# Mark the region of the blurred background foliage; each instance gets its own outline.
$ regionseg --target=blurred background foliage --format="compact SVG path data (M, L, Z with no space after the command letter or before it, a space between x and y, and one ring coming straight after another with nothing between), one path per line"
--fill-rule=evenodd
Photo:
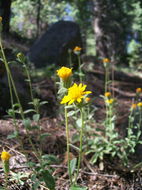
M3 22L4 27L4 33L16 33L20 36L27 39L34 40L44 33L52 23L61 20L68 20L77 22L80 26L83 39L84 49L86 52L86 54L97 56L100 58L109 57L113 61L117 63L122 63L128 66L133 67L140 67L142 59L142 53L141 55L142 47L142 1L140 0L96 0L23 0L1 0L0 5L0 14L6 22ZM8 17L8 11L10 13ZM5 11L7 14L4 14Z

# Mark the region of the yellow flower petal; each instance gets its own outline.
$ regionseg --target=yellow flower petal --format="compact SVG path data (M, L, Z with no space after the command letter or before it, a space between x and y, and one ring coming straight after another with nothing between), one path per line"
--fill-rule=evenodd
M74 100L70 100L68 104L70 105L71 104L75 101Z
M63 98L61 102L61 104L69 102L68 103L68 104L72 104L74 102L81 103L82 99L83 99L85 94L89 94L93 92L89 91L85 91L85 90L87 86L88 85L83 85L81 82L78 86L75 82L73 85L74 86L71 86L68 90L68 94L65 96Z
M93 92L90 91L85 91L85 94L89 94Z
M81 98L78 98L77 101L79 104L81 102Z
M69 101L69 97L68 96L64 96L64 97L61 102L61 104L67 103Z

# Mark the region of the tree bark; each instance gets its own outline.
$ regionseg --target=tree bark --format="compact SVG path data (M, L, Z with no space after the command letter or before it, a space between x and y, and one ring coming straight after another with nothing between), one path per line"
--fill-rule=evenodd
M1 15L3 19L2 24L3 22L3 33L6 34L4 33L9 33L10 25L10 20L11 6L12 0L0 0L0 17Z
M121 59L122 57L126 57L126 43L127 31L128 25L127 27L124 21L124 17L126 21L127 19L128 21L128 16L126 17L124 11L122 7L124 2L120 2L116 0L115 1L111 0L94 0L94 23L93 21L94 32L96 43L96 55L101 58L106 58L106 57L112 60L113 62L117 60L119 61L118 58Z
M94 24L94 29L96 44L96 52L97 56L101 57L102 58L109 57L107 47L107 40L105 35L105 31L103 25L104 21L105 11L106 13L105 8L105 4L104 0L94 0L94 12L95 18L94 16L94 21L93 26Z

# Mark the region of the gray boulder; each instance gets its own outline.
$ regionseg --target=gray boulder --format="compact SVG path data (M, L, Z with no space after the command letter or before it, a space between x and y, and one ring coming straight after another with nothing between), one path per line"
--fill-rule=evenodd
M70 21L59 21L49 27L49 28L35 43L31 48L28 54L29 59L33 64L34 62L35 67L40 68L44 67L51 64L64 65L68 64L67 63L68 57L68 49L72 49L76 46L82 46L82 42L81 38L80 29L78 25L78 24L75 23Z

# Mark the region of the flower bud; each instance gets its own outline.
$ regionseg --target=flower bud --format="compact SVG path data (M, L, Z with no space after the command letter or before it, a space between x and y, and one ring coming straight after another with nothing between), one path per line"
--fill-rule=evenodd
M138 94L142 93L142 88L137 88L136 91L137 95Z
M82 49L81 47L77 46L73 49L73 51L74 53L78 55L79 55Z
M3 168L5 173L8 174L9 172L9 160L11 157L10 153L9 153L5 151L4 150L1 154L1 158L3 162Z

